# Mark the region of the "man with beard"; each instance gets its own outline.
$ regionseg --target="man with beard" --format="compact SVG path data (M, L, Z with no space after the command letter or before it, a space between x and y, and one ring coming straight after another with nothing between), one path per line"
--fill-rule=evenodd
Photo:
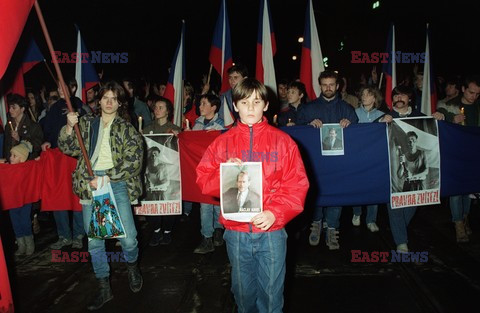
M303 110L299 112L297 121L298 125L304 125L309 124L316 128L322 127L324 123L339 123L342 128L348 127L352 123L358 123L358 118L352 106L341 99L337 92L339 88L337 72L329 71L325 71L320 74L319 79L321 90L321 96L311 102L306 104ZM330 250L334 250L339 249L338 236L339 219L341 214L341 207L316 207L313 215L313 219L309 241L312 246L319 245L323 215L323 209L325 209L326 221L328 229L327 234L326 243Z
M425 189L424 182L428 173L428 166L426 162L426 156L416 149L416 142L418 137L415 132L407 132L409 151L406 155L400 155L400 164L396 174L406 179L402 191L409 191ZM397 246L396 251L400 253L409 253L408 244L407 228L416 211L417 206L412 206L394 209L392 209L391 204L387 202L387 208L392 235ZM381 122L392 122L393 118L416 117L421 117L426 115L411 107L415 102L413 98L413 92L410 88L403 86L396 86L392 92L392 103L393 107L391 111L378 119ZM443 117L435 114L432 115L437 119L443 119Z

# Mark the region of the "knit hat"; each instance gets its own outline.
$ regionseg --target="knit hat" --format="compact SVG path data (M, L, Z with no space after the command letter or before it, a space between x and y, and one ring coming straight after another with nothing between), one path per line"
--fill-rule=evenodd
M29 155L33 150L32 144L30 142L22 140L19 144L10 149L11 154L13 152L14 152L21 157L21 162L25 162L28 158Z

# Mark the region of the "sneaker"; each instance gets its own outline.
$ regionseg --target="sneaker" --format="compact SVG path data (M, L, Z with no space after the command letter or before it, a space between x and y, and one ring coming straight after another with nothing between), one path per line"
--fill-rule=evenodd
M74 240L73 238L72 244L72 248L75 249L82 249L83 247L83 237L84 236L81 235L77 236Z
M212 238L209 238L203 237L203 239L201 243L194 251L194 253L199 254L206 254L214 251L214 247L213 243Z
M376 223L374 222L370 223L369 224L368 222L367 227L371 232L375 232L379 231L379 229Z
M312 246L316 246L319 244L321 233L322 225L322 221L320 220L321 221L316 221L312 222L310 230L311 230L309 237L309 244Z
M165 232L164 231L163 236L159 242L160 245L167 245L171 243L172 241L171 232Z
M328 228L327 232L326 245L328 246L329 250L337 250L340 248L338 240L339 232L334 228Z
M356 216L358 215L353 215L352 222L353 225L356 226L360 226L361 222L360 219L360 215Z
M149 242L149 246L154 247L159 245L161 240L163 239L163 232L161 231L156 232L154 231Z
M217 246L222 246L224 242L223 237L223 230L220 228L216 228L214 231L213 238L213 242L214 246L219 247Z
M73 240L65 238L60 236L57 242L56 242L51 245L50 246L51 249L56 249L56 250L60 249L65 246L71 245Z
M399 253L408 253L409 251L407 244L404 243L402 244L397 245L397 247L396 251Z

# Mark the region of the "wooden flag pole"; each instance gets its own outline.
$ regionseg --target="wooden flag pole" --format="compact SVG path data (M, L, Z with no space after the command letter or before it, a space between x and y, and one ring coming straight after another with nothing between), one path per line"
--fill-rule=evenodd
M65 99L69 112L74 112L70 99L70 94L66 85L62 74L56 58L54 53L54 49L52 43L44 18L39 5L38 0L36 0L34 4L39 20L44 35L47 43L48 48L50 52L51 56L59 82L60 87L62 88ZM83 157L84 157L87 168L88 173L90 177L94 176L89 158L84 144L81 136L80 131L77 123L74 127L74 130L78 140Z
M213 66L211 63L210 66L209 71L206 83L208 86L210 82L210 79L212 71Z

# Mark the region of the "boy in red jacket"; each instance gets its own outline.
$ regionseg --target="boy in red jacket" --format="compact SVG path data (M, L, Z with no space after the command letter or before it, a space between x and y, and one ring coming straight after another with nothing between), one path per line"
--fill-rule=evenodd
M285 133L269 125L262 113L268 109L267 90L263 84L252 78L246 78L234 88L232 97L235 111L239 113L240 121L236 126L218 137L207 149L197 168L197 183L205 194L220 197L220 163L233 162L240 165L244 162L262 162L263 180L263 212L253 217L250 222L237 222L219 217L226 230L224 236L227 246L227 251L232 268L232 289L239 312L282 312L285 271L286 245L287 234L284 228L289 221L302 212L309 183L296 143Z

